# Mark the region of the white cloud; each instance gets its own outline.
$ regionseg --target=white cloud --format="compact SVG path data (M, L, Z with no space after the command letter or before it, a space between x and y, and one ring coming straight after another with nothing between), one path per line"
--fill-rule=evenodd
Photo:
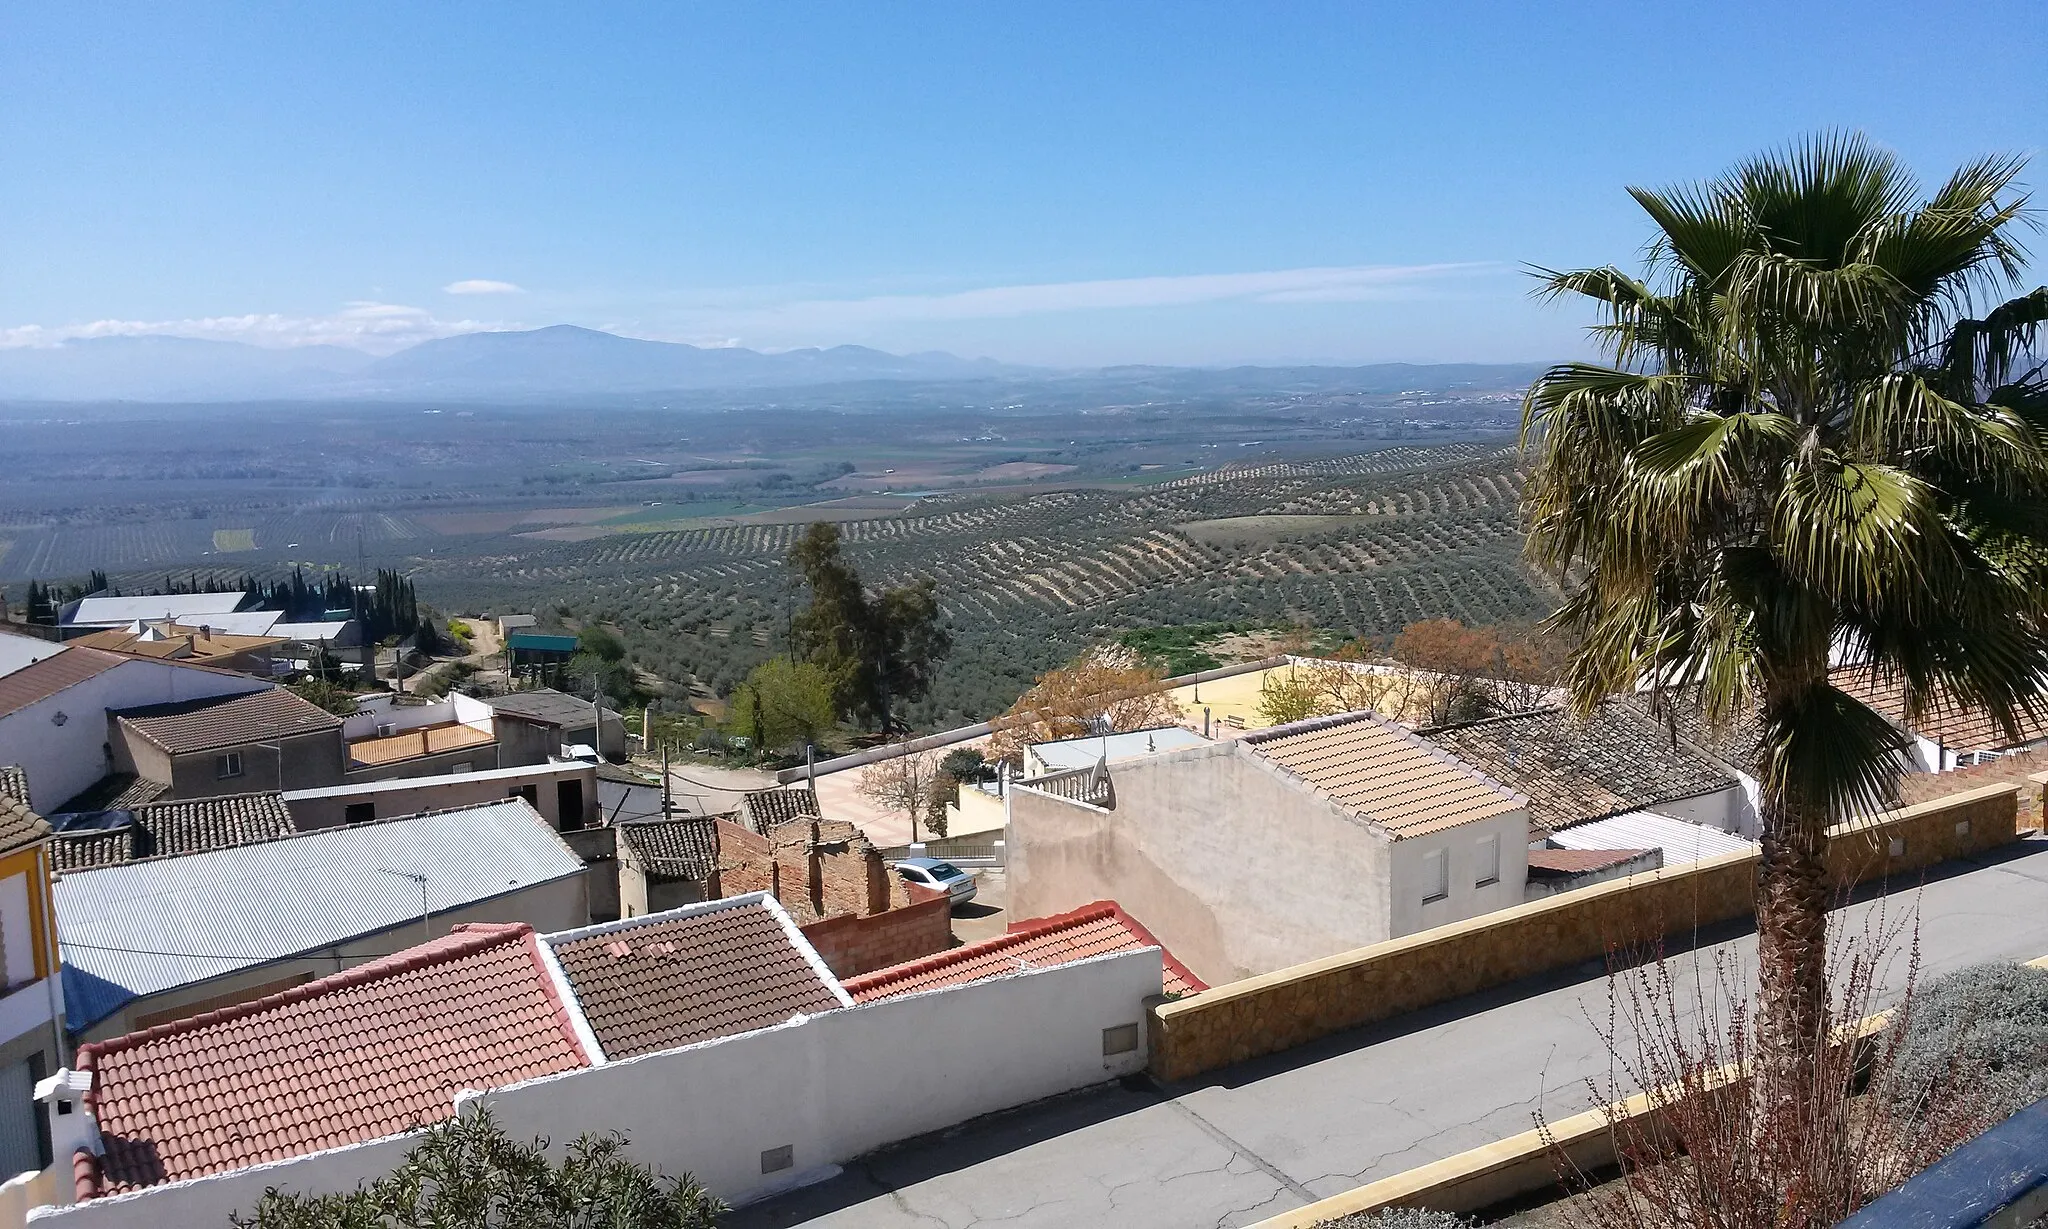
M799 301L740 314L754 324L823 328L908 320L962 320L1090 310L1169 307L1232 301L1273 303L1358 301L1418 297L1425 282L1499 271L1503 266L1491 261L1395 266L1339 266L1242 273L1184 275L1006 286L935 295L894 295L852 299Z
M277 348L324 344L343 346L384 354L430 339L465 333L523 327L503 322L441 319L424 308L358 300L329 315L293 316L272 313L150 321L110 319L62 326L29 325L0 329L0 348L51 347L69 340L101 337L158 335L232 341Z
M443 287L444 293L455 295L487 295L520 294L524 293L523 288L511 282L488 279L466 279L453 282Z

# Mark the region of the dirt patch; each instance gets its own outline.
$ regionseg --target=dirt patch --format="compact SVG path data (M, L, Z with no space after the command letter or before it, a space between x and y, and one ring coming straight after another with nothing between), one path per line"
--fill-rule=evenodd
M977 472L974 477L980 479L1027 479L1045 477L1074 471L1078 466L1067 464L1029 462L1008 462L989 467Z
M1303 515L1277 514L1214 519L1184 523L1178 528L1191 538L1211 545L1232 546L1275 542L1284 536L1335 531L1384 519L1370 514L1343 515Z
M530 539L559 542L585 542L619 532L619 528L593 525L572 525L521 533L515 536Z
M548 526L589 524L635 510L635 506L565 507L534 509L508 509L426 513L414 518L442 534L455 535L498 534L507 532L520 525Z
M255 550L256 546L254 528L239 528L237 529L215 529L212 534L214 552L227 553Z

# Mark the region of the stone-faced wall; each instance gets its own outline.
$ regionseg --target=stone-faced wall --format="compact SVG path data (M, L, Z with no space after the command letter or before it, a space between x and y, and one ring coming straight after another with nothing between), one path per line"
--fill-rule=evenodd
M1154 1008L1150 1015L1152 1072L1160 1079L1177 1080L1509 982L1606 956L1615 951L1754 913L1757 854L1733 854L1606 883L1225 985ZM2009 843L2017 837L2017 786L1997 784L1840 826L1831 833L1828 862L1839 887L1910 875L1947 860Z

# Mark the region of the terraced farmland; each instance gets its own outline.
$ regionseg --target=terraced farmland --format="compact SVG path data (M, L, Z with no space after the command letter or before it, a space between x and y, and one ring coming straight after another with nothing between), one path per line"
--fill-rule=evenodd
M976 718L1003 706L1038 673L1106 634L1132 626L1250 619L1298 621L1364 635L1390 632L1415 619L1445 614L1476 623L1529 618L1546 611L1552 598L1521 566L1518 509L1522 482L1511 451L1479 444L1383 451L1327 460L1220 470L1149 487L1069 490L1010 496L945 495L923 500L905 513L842 524L849 557L870 580L893 583L924 574L935 579L951 620L957 647L920 719L929 722ZM580 543L521 542L517 552L481 558L422 561L421 595L443 606L527 608L546 603L622 625L644 665L723 691L780 643L784 621L797 600L781 560L801 526L753 524L621 536ZM1217 533L1216 521L1257 532Z

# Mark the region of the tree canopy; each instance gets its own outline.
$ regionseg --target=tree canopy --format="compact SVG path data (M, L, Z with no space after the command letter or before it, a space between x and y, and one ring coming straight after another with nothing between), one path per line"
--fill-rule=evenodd
M815 664L793 661L786 656L773 658L754 669L732 694L727 724L730 732L751 739L756 751L779 750L816 742L836 724L833 677Z
M810 602L790 620L791 647L796 660L817 666L834 679L835 708L842 714L863 719L886 733L894 727L896 705L921 699L929 690L934 673L952 647L931 580L922 578L871 594L841 553L841 535L835 524L813 523L792 547L788 560L810 592Z
M611 1229L712 1229L725 1208L690 1176L662 1178L624 1156L625 1137L615 1133L583 1136L569 1145L560 1160L550 1160L543 1141L514 1141L486 1110L477 1109L434 1125L394 1172L346 1194L304 1195L266 1191L251 1216L232 1215L236 1229Z

